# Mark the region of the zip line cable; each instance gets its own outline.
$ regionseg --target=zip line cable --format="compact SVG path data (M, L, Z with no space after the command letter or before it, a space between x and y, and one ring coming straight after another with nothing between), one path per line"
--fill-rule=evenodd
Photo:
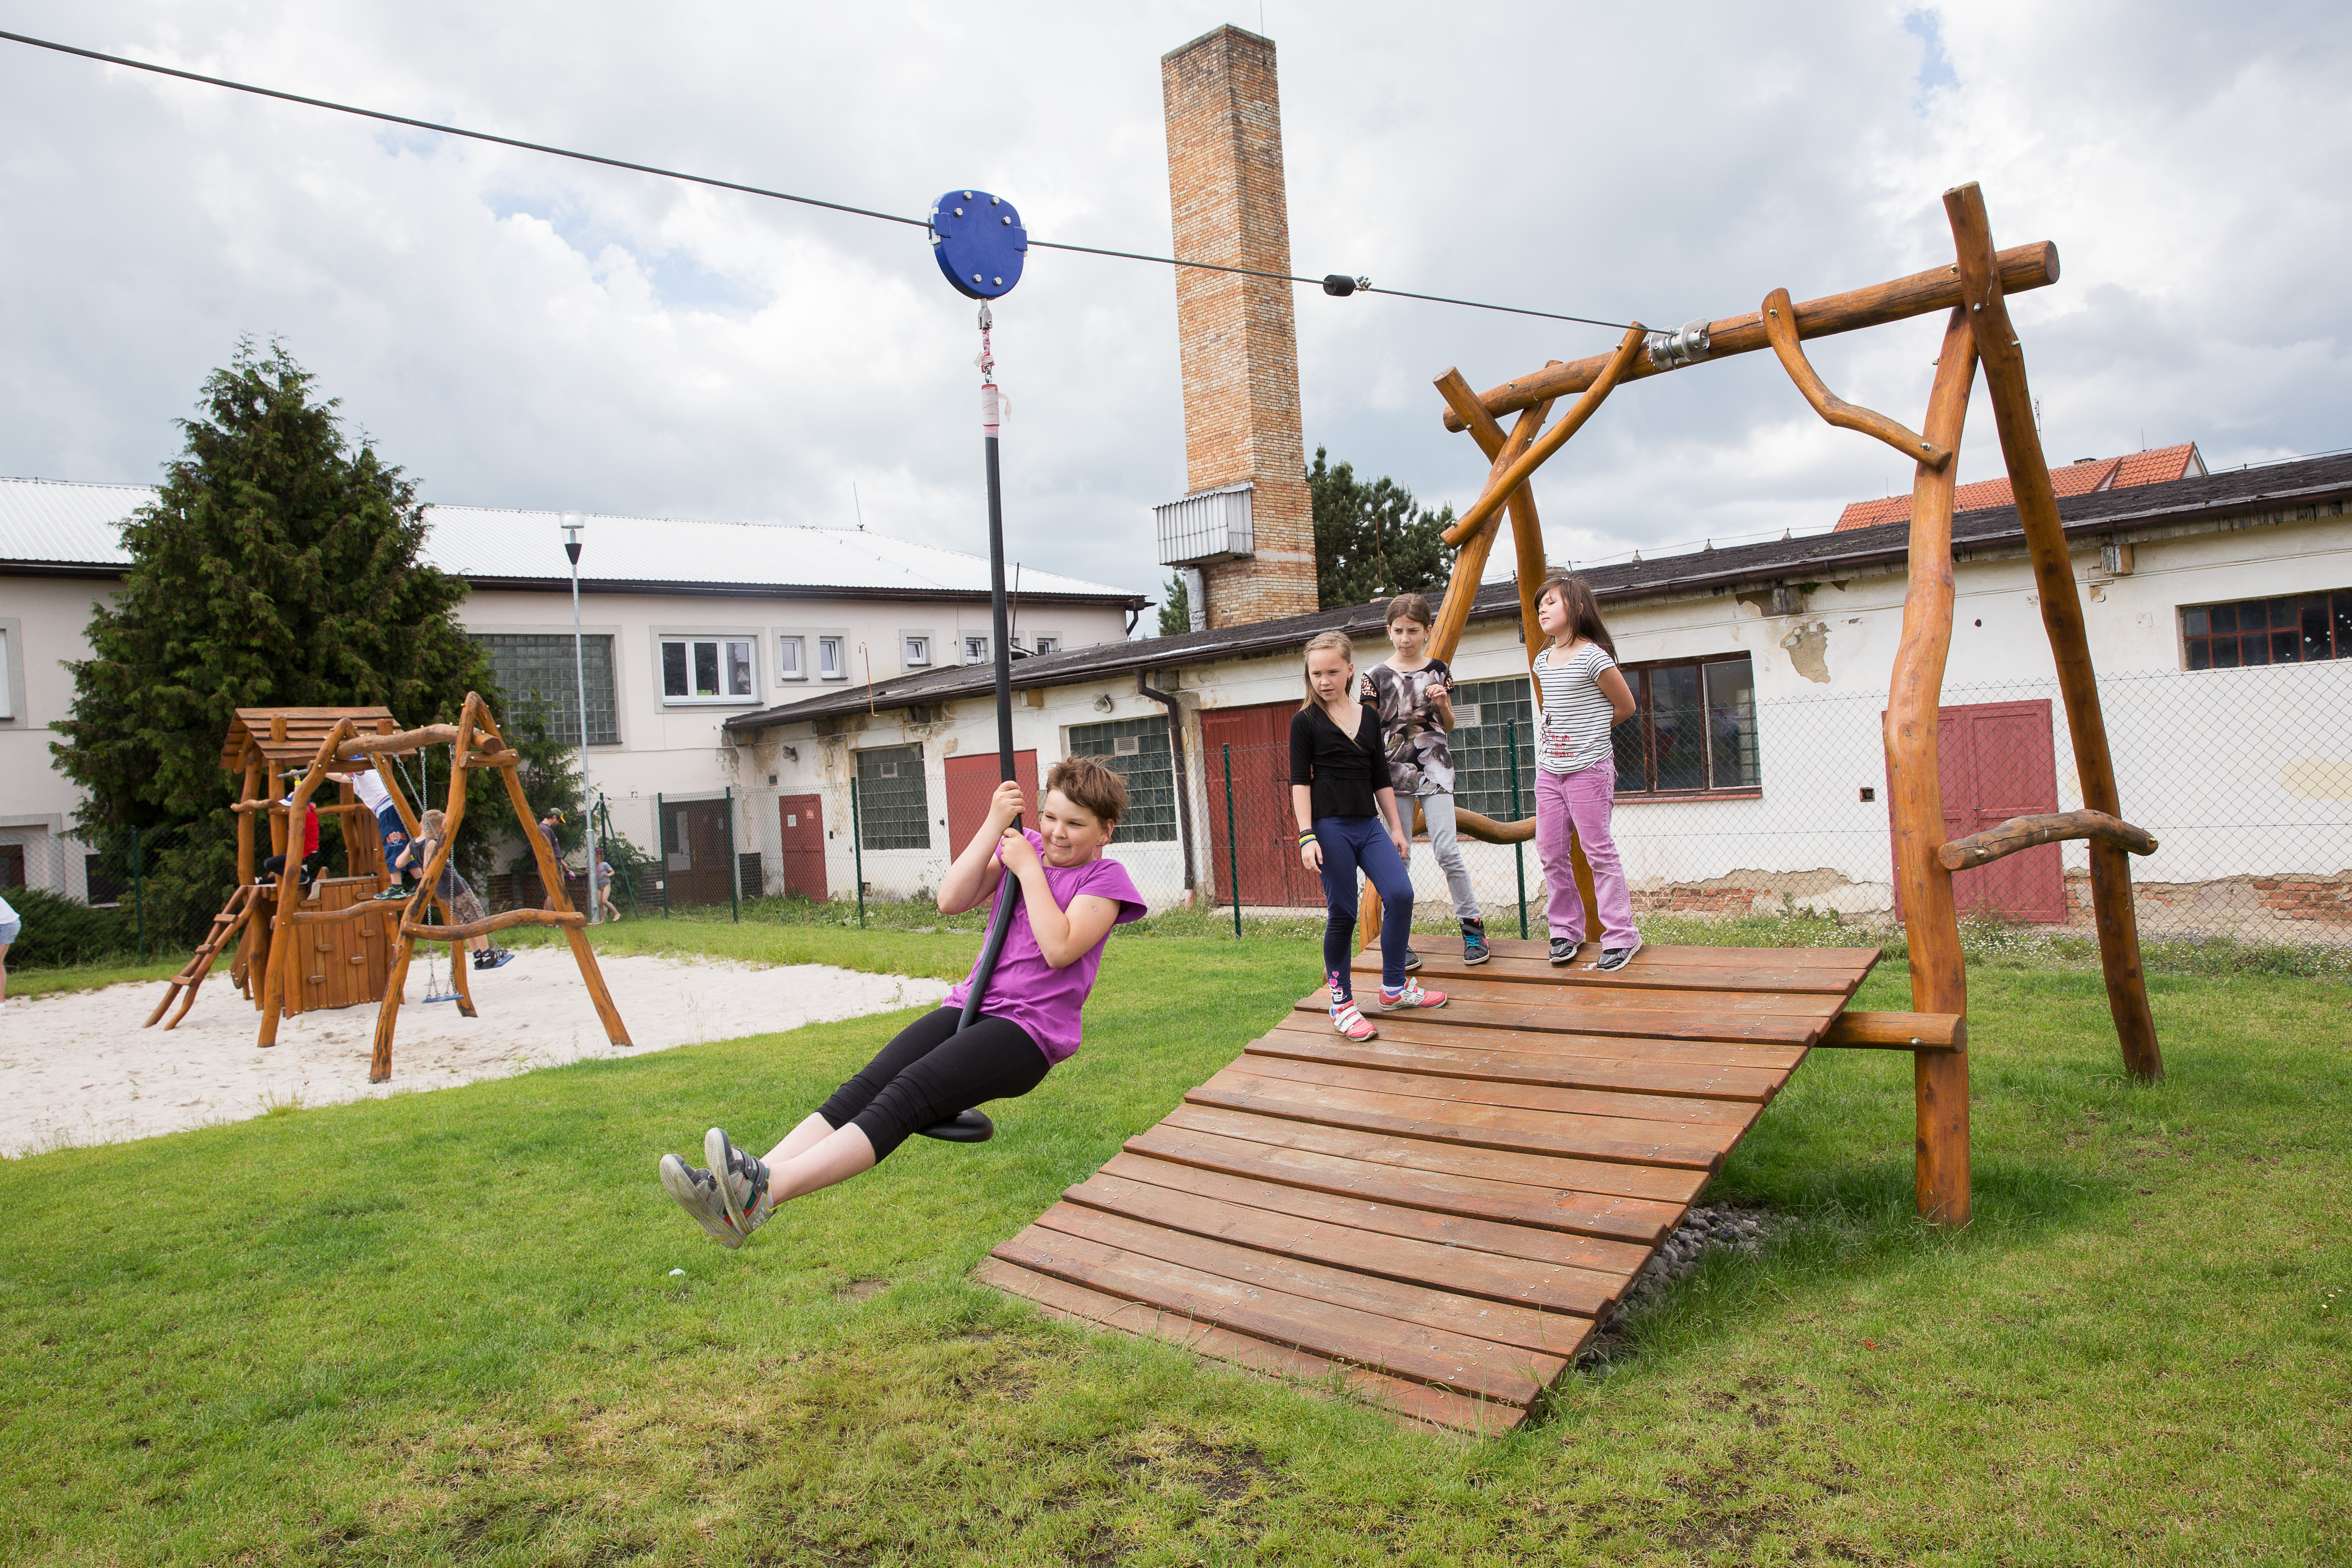
M673 169L559 147L246 83L73 46L0 29L0 39L100 62L282 101L557 157L870 218L929 230L929 221ZM1598 326L1628 330L1631 323L1374 287L1367 280L1336 274L1321 279L1033 238L1030 247L1315 285L1332 294L1370 293Z

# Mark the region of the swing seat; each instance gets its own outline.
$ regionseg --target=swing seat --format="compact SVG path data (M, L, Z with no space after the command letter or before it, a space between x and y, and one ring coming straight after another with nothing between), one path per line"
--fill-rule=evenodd
M920 1130L920 1135L950 1142L977 1143L991 1141L995 1131L992 1120L978 1109L967 1109L951 1119Z

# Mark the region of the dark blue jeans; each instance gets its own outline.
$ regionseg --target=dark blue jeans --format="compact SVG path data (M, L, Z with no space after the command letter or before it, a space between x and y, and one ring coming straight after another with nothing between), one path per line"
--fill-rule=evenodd
M1335 1001L1353 999L1349 978L1353 954L1353 931L1359 909L1358 873L1370 880L1383 905L1381 935L1383 986L1393 991L1405 984L1404 956L1410 937L1413 897L1411 882L1381 819L1369 817L1322 817L1313 824L1322 855L1321 879L1328 905L1323 960Z

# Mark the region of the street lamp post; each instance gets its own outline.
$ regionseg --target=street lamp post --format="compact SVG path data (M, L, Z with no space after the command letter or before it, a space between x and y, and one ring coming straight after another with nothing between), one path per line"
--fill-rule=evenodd
M588 897L587 922L601 923L602 900L598 875L599 858L593 802L587 769L588 720L585 693L583 640L582 636L578 566L582 550L581 533L585 519L580 512L563 512L561 524L566 535L564 548L571 565L572 606L574 616L575 674L579 720L580 760L583 812L586 817L586 882Z

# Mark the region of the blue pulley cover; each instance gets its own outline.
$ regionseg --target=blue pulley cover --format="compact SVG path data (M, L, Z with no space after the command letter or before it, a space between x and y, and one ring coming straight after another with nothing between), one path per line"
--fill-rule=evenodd
M1012 203L983 191L965 190L946 193L934 203L929 215L934 254L943 274L959 291L972 299L992 300L1010 292L1020 279L1027 243L1026 233Z

